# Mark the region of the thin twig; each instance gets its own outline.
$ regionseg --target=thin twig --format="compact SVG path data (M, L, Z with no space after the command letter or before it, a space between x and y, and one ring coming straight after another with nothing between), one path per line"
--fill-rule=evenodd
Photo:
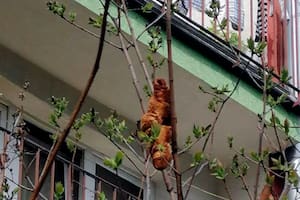
M260 125L259 137L258 150L258 156L260 157L262 153L262 143L263 137L265 130L265 122L266 110L267 92L267 75L264 71L263 76L263 83L264 81L263 88L263 98L262 96L263 106L262 117ZM257 165L255 181L254 190L254 199L256 199L258 194L258 190L260 175L260 168L261 163L260 161ZM264 57L262 54L262 62L264 68Z
M32 181L29 176L27 176L25 177L28 182L31 186L32 187L34 187L34 185ZM40 192L39 195L41 197L46 200L48 199Z
M244 176L239 176L239 177L241 180L245 190L246 190L247 194L248 194L249 200L253 200L253 199L249 190L249 188L248 184L247 184Z
M141 175L145 175L144 174L139 168L132 158L123 150L121 146L110 137L109 137L105 134L104 134L114 146L120 150L130 162L138 171ZM95 125L98 131L103 133L103 131L96 125ZM138 159L142 164L143 162L139 157L136 153L137 160Z
M139 40L140 37L151 27L161 19L166 13L166 11L163 11L156 19L146 26L146 28L140 33L136 39Z
M128 66L131 73L133 84L136 91L137 96L139 100L140 106L143 114L144 112L145 114L145 109L143 104L143 100L141 94L142 94L141 90L139 86L139 82L136 75L133 65L133 63L127 49L122 35L120 33L119 36L123 51L128 63Z
M87 33L92 36L98 39L100 38L100 36L93 32L74 22L64 17L60 17L64 20L70 24L74 26L80 30ZM104 40L105 42L106 43L118 49L121 49L121 47L114 43L108 40Z
M151 186L149 170L150 169L149 164L150 166L150 154L149 154L146 160L145 166L145 170L144 172L146 176L146 200L150 200L151 196ZM141 187L140 193L141 193L143 187ZM143 179L145 178L143 175ZM139 198L140 196L141 194L139 194Z
M120 19L121 15L120 15L122 10L123 11L124 11L122 7L121 8L121 3L117 4L115 2L112 2L116 5L117 5L118 11L117 9L118 13L118 14L117 18L113 16L109 13L108 14L108 15L114 23L115 27L117 30L117 34L122 34L123 38L124 36L125 41L129 43L131 47L132 45L133 47L133 43L128 39L127 38L127 37L124 32L121 31L121 21ZM104 6L103 2L100 0L98 1L100 2L102 6ZM120 50L122 50L122 47L120 47ZM118 0L120 1L122 0Z
M227 183L225 178L223 181L225 188L225 190L227 194L229 199L232 200L232 196Z
M11 182L16 185L20 188L24 190L32 192L33 190L33 188L31 188L25 186L16 182L12 179L8 177L4 177ZM47 200L49 199L46 197L41 193L39 193L39 195L42 199ZM29 182L32 187L34 187L33 186L32 182Z
M153 92L153 88L152 83L149 76L147 69L147 68L141 54L137 40L136 35L135 37L135 32L132 25L131 20L129 18L125 0L122 0L124 11L125 16L127 23L128 24L132 39L134 46L134 48L138 57L140 63L142 67L145 76L146 82L147 80L148 85L152 92Z
M187 199L189 193L194 179L197 175L201 173L201 172L204 168L205 167L208 165L208 161L202 164L197 166L197 170L194 171L193 175L186 180L187 181L183 183L183 188L185 185L185 184L189 183L188 185L188 189L187 189L185 194L184 199Z
M169 174L166 174L168 173L164 170L160 173L162 173L162 175L166 188L167 192L170 194L170 198L171 200L175 200L176 198L176 197L173 186L172 187L172 182L171 182Z
M206 194L216 198L218 199L227 200L231 200L227 198L216 194L208 191L201 188L196 187L198 188L197 189Z
M118 32L119 30L118 34L121 45L121 48L123 52L128 63L129 70L130 70L133 83L137 96L139 100L140 106L143 114L145 113L145 109L143 103L142 94L137 77L135 70L133 66L133 63L130 56L125 44L123 33L119 28ZM111 19L115 26L118 27L119 22L120 24L120 19L117 19L117 20L112 16L109 13L108 15Z
M285 168L286 170L288 167L288 162L285 151L282 147L281 144L279 137L279 136L276 125L275 116L274 110L271 107L272 121L272 125L274 129L275 134L281 154L282 154ZM285 174L285 185L283 191L281 193L279 200L283 199L287 194L288 193L290 188L290 184L288 182L288 175L286 171Z

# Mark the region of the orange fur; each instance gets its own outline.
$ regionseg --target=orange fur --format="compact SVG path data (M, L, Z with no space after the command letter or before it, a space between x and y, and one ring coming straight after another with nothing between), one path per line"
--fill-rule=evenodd
M157 123L157 124L161 124L162 122L162 118L155 112L148 112L143 115L141 120L140 129L145 132L149 129L151 128L152 124Z
M274 200L273 196L272 195L272 186L268 184L266 184L263 189L260 196L260 200Z
M169 103L168 103L164 101L159 101L154 97L152 96L149 100L148 112L152 113L155 112L160 116L161 116L162 119L168 118L169 114Z
M171 159L171 148L170 143L172 134L170 126L166 126L162 125L160 129L160 133L156 140L155 141L153 147L152 145L151 153L154 167L159 170L161 170L167 168Z
M156 79L153 84L154 90L153 94L156 99L161 102L164 102L169 103L170 101L169 88L168 88L164 79Z
M171 147L169 143L165 143L164 145L163 143L163 150L157 150L157 145L153 145L152 150L154 150L154 152L151 152L151 153L153 164L154 167L159 170L162 170L167 168L170 162L172 157L171 156Z
M161 126L159 135L155 141L150 146L149 151L151 155L153 161L153 165L156 169L161 170L167 168L172 158L171 153L171 141L172 131L171 127L166 125L169 125L170 113L170 94L169 89L164 79L157 79L153 81L153 86L154 90L152 95L149 100L147 113L144 114L141 119L140 129L145 132L149 135L151 131L151 126L155 123L160 124Z

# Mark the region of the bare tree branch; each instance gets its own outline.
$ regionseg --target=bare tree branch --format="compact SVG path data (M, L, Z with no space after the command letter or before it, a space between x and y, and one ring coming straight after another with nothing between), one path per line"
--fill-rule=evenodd
M96 60L89 78L84 90L83 90L81 94L71 115L71 117L68 123L63 131L59 136L58 140L55 145L53 149L49 154L44 167L40 176L39 180L34 189L33 193L32 193L30 198L31 200L35 200L36 199L41 188L46 178L46 177L50 170L53 162L60 148L64 142L67 137L76 118L82 106L84 101L88 94L89 90L90 89L98 71L100 67L100 62L102 55L103 49L106 30L107 21L108 9L110 4L110 0L106 0L105 3L104 9L103 20L101 27L101 31L98 50Z
M125 0L122 0L125 16L127 23L129 27L132 38L133 44L134 44L134 48L138 57L139 61L142 66L143 71L145 76L146 82L147 80L148 85L151 89L151 91L153 91L153 87L148 73L147 68L144 61L140 51L136 36L135 37L135 32L133 28L132 24L129 18Z

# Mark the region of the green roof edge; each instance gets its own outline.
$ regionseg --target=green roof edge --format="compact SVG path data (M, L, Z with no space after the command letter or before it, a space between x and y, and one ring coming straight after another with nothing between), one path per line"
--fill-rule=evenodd
M212 86L220 86L227 84L232 87L237 80L237 77L227 71L221 66L215 62L205 57L200 53L190 48L182 42L173 38L172 40L173 60L176 64L208 84ZM262 95L259 91L243 81L242 80L237 90L231 98L255 114L262 112ZM290 120L292 126L298 126L299 119L296 114L287 112L282 106L276 107L276 116L282 121L286 118ZM130 17L133 26L136 31L136 35L143 30L148 22L141 16L134 12L130 12ZM98 15L101 11L102 7L98 0L74 0ZM300 141L300 136L296 129L291 129L290 134L294 139ZM165 42L159 52L159 53L165 57L167 56L167 47ZM147 45L149 38L145 33L139 40L141 42ZM126 22L124 21L122 28L122 30L129 34L130 32L128 26L125 26ZM116 7L111 7L111 13L116 14L117 12Z

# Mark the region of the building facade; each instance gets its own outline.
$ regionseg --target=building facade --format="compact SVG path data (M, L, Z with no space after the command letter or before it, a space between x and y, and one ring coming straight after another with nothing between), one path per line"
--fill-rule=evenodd
M51 147L52 141L49 136L57 130L49 124L49 115L53 110L49 100L51 96L66 97L70 103L61 121L62 124L66 122L87 79L95 58L98 39L82 31L49 12L44 2L31 0L24 2L13 0L0 2L0 114L1 136L0 149L8 154L2 154L3 164L6 156L10 159L8 167L1 171L1 178L7 177L11 192L14 188L21 187L14 198L19 200L28 198L30 191L39 178L39 174ZM257 149L257 114L262 111L261 93L252 81L261 81L256 71L261 64L259 59L250 59L248 51L240 52L241 60L238 67L232 68L234 61L233 54L230 48L218 34L214 34L214 22L203 14L208 1L186 1L187 12L178 11L173 17L173 49L176 103L176 109L178 117L178 139L180 148L183 148L187 136L192 132L194 124L210 124L216 115L207 109L210 97L199 92L199 86L206 88L228 84L231 89L239 77L243 77L237 92L232 96L222 114L215 130L217 139L213 147L214 156L221 158L225 166L229 165L232 154L226 142L228 136L233 136L247 149L252 150ZM53 199L56 181L64 185L64 199L96 199L100 191L104 191L108 199L136 199L145 195L145 187L141 182L141 176L136 168L126 159L118 172L110 169L103 164L103 158L114 156L117 150L103 134L94 128L86 126L79 144L79 148L74 158L65 145L61 150L41 191L39 199ZM121 51L106 44L100 70L82 110L83 112L93 108L104 118L111 115L111 110L115 110L126 122L129 133L136 130L136 122L142 115L126 59ZM294 127L299 125L299 114L297 108L291 108L297 98L298 75L296 44L297 32L295 28L298 20L295 14L296 2L285 4L289 18L282 45L287 47L289 53L283 52L284 60L292 78L290 85L282 87L278 85L274 90L274 94L286 93L288 97L286 105L281 106L276 110L281 120L288 118ZM255 36L256 16L258 5L256 1L224 1L221 14L228 17L228 38L235 34L236 47L242 49L248 36ZM206 167L194 182L188 199L219 199L209 193L226 196L222 183L211 176L209 171ZM95 17L103 9L97 0L80 0L72 1L62 0L69 11L76 11L77 17L76 22L94 32L99 31L87 25L89 16ZM161 1L154 1L153 13L149 15L131 11L129 15L137 35L144 30L145 25L160 13ZM169 198L160 174L156 172L151 180L151 199L160 199ZM18 116L12 115L22 107L22 118L27 124L25 139L16 138L12 128ZM141 86L146 84L143 72L133 50L129 50ZM182 169L189 168L193 153L198 151L200 144L180 158ZM139 40L142 55L147 55L148 35L142 35ZM165 40L158 54L159 59L167 57L167 48ZM146 1L139 0L128 3L131 9L140 8ZM130 37L130 31L124 19L121 23L125 36ZM240 198L247 195L242 189L232 193L234 198ZM156 73L160 77L167 77L167 69L164 67ZM252 64L246 74L241 71L248 61ZM143 169L142 163L128 151L139 168ZM231 187L240 187L239 182L230 178ZM30 88L24 93L23 85L26 80L30 82ZM290 133L294 139L299 138L297 128ZM115 36L108 34L107 40L118 43ZM249 181L254 182L254 171L249 171ZM23 91L26 99L20 99L18 94ZM145 94L142 98L145 107L148 101ZM26 154L16 155L21 148ZM267 56L270 63L275 54ZM116 8L112 7L111 13L116 14ZM75 139L74 132L69 138ZM280 75L280 70L274 74ZM183 179L189 179L187 174Z

